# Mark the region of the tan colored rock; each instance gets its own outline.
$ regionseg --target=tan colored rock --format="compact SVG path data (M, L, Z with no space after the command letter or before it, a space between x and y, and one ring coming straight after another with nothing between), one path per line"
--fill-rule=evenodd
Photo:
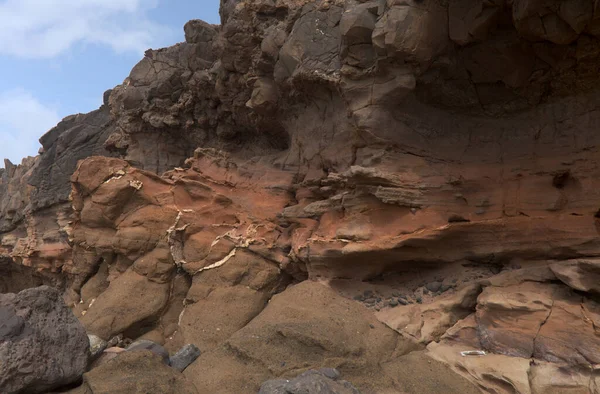
M337 367L346 380L350 381L360 389L368 392L391 386L391 381L379 370L378 362L388 359L393 352L397 341L396 334L374 319L371 313L355 302L342 298L324 284L307 281L289 288L284 292L273 297L264 311L243 328L231 336L224 347L201 355L199 359L183 373L195 382L197 387L202 387L201 392L240 392L257 390L263 381L280 376L297 375L297 371L309 367ZM214 363L225 367L201 373L207 363ZM227 382L225 386L221 386L221 382Z
M591 300L584 299L580 296L572 293L568 290L563 292L559 297L555 297L550 315L540 328L535 343L534 358L574 366L579 365L586 366L599 364L598 352L600 348L600 340L596 333L596 322L600 322L600 305Z
M443 334L460 320L472 313L477 303L477 298L481 290L480 285L470 285L462 288L453 293L436 298L432 303L401 306L381 311L376 314L377 318L391 328L402 334L406 335L423 344L427 344L433 341L437 341Z
M160 358L149 351L138 351L136 352L125 352L97 367L84 375L84 381L82 386L69 392L74 394L87 393L93 394L114 393L145 393L154 394L173 393L192 394L198 392L192 383L176 370L165 365Z
M434 342L428 345L426 354L433 359L438 361L446 365L452 370L461 375L479 387L480 390L493 390L499 392L511 392L527 394L531 394L529 381L530 359L526 358L514 357L496 354L488 354L484 356L463 356L459 353L462 351L473 350L463 346L451 346Z
M530 367L530 374L531 390L532 394L540 394L544 393L553 394L587 394L597 392L597 379L591 376L593 372L588 368L583 368L576 370L569 369L557 364L537 362Z
M598 284L598 274L600 274L600 261L595 259L582 259L580 260L570 260L557 262L549 266L550 268L557 278L567 285L578 291L600 293L600 287Z
M388 376L390 376L394 381L398 390L403 393L412 394L419 394L423 393L438 394L450 393L477 394L481 392L479 387L460 375L447 365L430 357L426 352L420 351L415 351L383 364L382 367ZM393 391L381 392L391 394Z
M524 284L499 288L495 287L489 287L484 290L477 300L477 317L478 332L482 346L485 350L514 357L531 358L534 354L537 336L542 326L551 313L554 301L554 293L561 290L556 286L548 285L531 282L525 282Z
M131 330L130 335L134 335L146 325L158 319L168 300L169 284L154 283L147 278L132 271L128 271L112 282L106 291L98 297L81 320L88 331L106 340L117 334Z

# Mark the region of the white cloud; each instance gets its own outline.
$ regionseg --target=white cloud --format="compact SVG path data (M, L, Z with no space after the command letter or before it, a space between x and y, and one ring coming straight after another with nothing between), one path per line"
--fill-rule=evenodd
M60 120L57 111L42 104L31 94L21 89L0 93L0 160L7 158L17 165L23 157L36 155L40 146L38 140L44 133L56 125ZM3 167L3 161L0 161L0 167Z
M158 43L162 43L165 37L174 33L169 29L146 18L146 11L157 6L157 0L0 0L0 54L29 58L52 58L65 52L77 44L100 44L108 46L117 52L135 51L140 53Z

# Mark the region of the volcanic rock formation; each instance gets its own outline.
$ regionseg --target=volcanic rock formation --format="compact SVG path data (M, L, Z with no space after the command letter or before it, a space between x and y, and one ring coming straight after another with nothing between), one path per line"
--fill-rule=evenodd
M222 0L220 27L195 20L185 25L185 43L148 52L123 83L106 93L104 106L91 114L68 117L42 137L43 153L16 166L7 161L0 185L0 292L16 291L43 283L58 287L89 333L106 340L118 334L130 339L151 339L172 352L191 342L203 353L175 382L200 393L256 392L269 379L291 379L311 369L334 368L363 393L566 393L598 393L600 301L600 165L600 84L600 12L594 0ZM86 391L108 384L102 377L121 366L105 364L85 377ZM152 363L138 354L118 363Z

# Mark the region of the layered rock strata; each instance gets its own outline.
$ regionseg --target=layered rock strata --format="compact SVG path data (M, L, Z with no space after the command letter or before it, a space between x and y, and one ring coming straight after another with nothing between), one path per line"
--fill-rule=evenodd
M598 161L600 21L594 1L462 0L313 1L301 0L223 0L220 27L193 20L185 26L186 43L148 52L123 83L105 94L105 105L94 113L67 118L42 138L43 152L17 166L7 163L0 185L0 290L13 291L45 282L59 287L90 333L106 339L121 333L132 339L151 338L173 351L193 342L203 353L184 373L200 392L253 392L268 379L294 377L307 370L334 366L362 392L435 392L599 392L595 382L598 259L600 255ZM417 365L424 379L417 381L401 367L407 362ZM484 351L483 356L460 355L471 350Z

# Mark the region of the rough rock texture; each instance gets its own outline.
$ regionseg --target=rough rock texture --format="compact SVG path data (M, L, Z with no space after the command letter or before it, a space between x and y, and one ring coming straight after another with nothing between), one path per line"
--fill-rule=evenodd
M452 0L222 0L220 27L193 20L184 27L186 42L165 49L149 50L124 83L105 93L105 103L97 112L68 118L42 138L43 153L16 166L7 162L0 183L0 291L13 291L43 283L56 284L89 332L106 340L121 333L128 340L147 339L163 345L171 354L189 342L204 352L185 372L201 392L255 392L267 379L295 377L311 368L336 367L362 392L469 392L478 388L492 392L597 392L595 369L599 344L595 336L600 248L598 69L600 54L600 15L593 0ZM421 352L411 358L424 372L420 382L399 367L413 349ZM487 356L460 356L463 350L484 350ZM445 371L438 376L428 370L429 361Z
M338 382L339 374L335 369L314 370L308 371L291 380L285 380L281 379L268 381L262 384L260 389L259 394L286 394L303 393L326 394L360 394L360 392L348 382L340 380Z
M188 344L183 347L172 356L170 358L169 363L171 367L181 372L182 372L201 355L201 351L193 344Z
M85 374L83 385L68 392L74 394L111 394L124 393L171 394L196 394L197 392L193 384L187 380L180 373L164 364L159 356L155 355L149 351L137 351L135 352L123 352L113 359Z
M89 341L84 329L63 301L58 291L46 286L24 290L17 294L9 293L0 295L0 393L45 393L52 389L75 382L83 375L88 361Z

